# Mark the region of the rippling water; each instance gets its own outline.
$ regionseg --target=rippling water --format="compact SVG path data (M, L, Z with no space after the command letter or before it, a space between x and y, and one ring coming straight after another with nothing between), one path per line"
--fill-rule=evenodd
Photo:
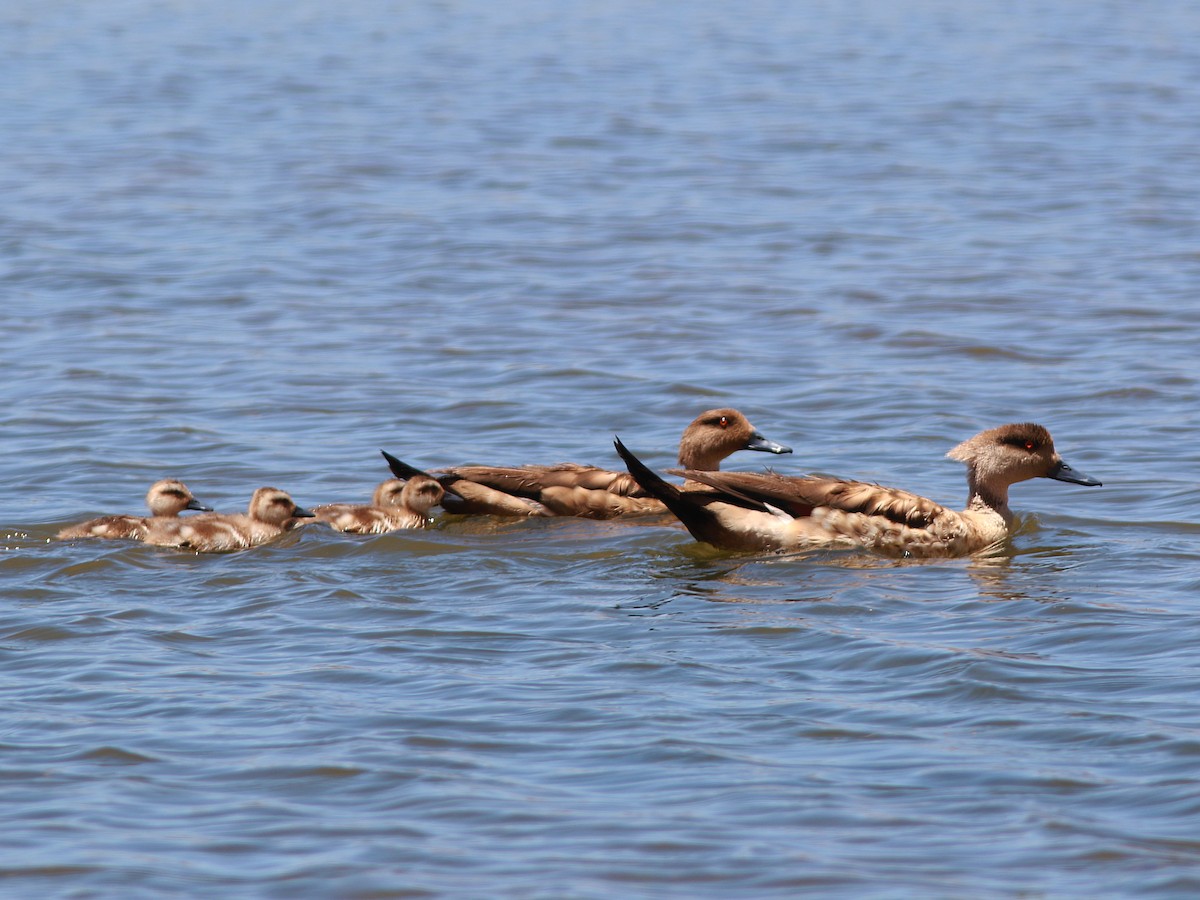
M0 10L0 322L7 401L0 413L0 555L4 896L903 896L1192 896L1200 891L1200 702L1197 698L1197 393L1200 14L1192 4L776 3L336 3L16 2ZM902 564L850 554L743 556L711 552L666 523L442 521L430 532L356 539L312 528L251 552L201 557L123 543L51 542L61 526L101 512L136 511L150 482L174 474L217 509L241 508L258 485L280 485L304 504L364 499L386 474L379 447L419 465L583 461L615 466L614 433L656 466L670 463L681 427L702 409L731 404L797 453L769 461L782 472L826 471L908 487L949 503L964 500L962 469L944 451L985 426L1030 419L1049 426L1067 460L1106 483L1093 491L1041 480L1013 490L1023 520L1011 553L997 560Z

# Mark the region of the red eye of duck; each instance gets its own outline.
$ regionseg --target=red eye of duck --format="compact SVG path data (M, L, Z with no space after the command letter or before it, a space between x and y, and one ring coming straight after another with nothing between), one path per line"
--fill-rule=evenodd
M721 428L727 428L729 423L727 417L721 416L718 423Z

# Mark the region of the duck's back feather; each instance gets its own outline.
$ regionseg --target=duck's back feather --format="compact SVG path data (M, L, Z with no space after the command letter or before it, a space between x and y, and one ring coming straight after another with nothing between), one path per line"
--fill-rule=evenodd
M604 491L622 496L645 495L628 473L610 471L598 467L571 463L561 463L554 465L531 465L516 467L488 466L457 466L444 471L503 492L536 499L543 489L560 487Z
M814 509L829 508L871 516L879 516L891 522L911 528L926 528L947 515L958 516L956 512L922 496L903 490L870 483L825 476L788 477L773 473L700 472L691 470L669 470L673 473L739 497L768 504L797 518L811 515Z

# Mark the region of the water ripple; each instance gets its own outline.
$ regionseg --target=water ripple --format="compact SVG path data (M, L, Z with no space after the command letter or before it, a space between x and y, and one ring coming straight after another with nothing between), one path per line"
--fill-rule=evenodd
M975 3L751 8L618 2L567 11L536 0L446 10L437 4L214 4L186 8L126 0L71 9L19 2L0 13L0 120L14 136L0 155L4 409L0 648L6 670L4 801L16 857L0 874L13 895L680 896L1188 896L1198 891L1194 616L1197 587L1195 236L1195 12L1183 3L1125 12L1081 3L1032 12ZM945 451L977 430L1006 421L1044 421L1065 457L1106 482L1089 492L1039 480L1013 488L1013 545L991 560L896 561L855 553L729 554L699 545L669 519L633 524L443 518L422 532L358 538L310 527L252 552L203 556L127 543L52 540L62 525L106 512L137 512L149 482L174 474L220 510L242 509L256 486L276 483L307 504L366 497L386 474L380 447L422 465L577 461L615 467L614 433L665 468L687 420L711 406L736 406L797 453L771 466L875 480L959 504L967 486ZM765 462L739 453L726 466L758 472Z

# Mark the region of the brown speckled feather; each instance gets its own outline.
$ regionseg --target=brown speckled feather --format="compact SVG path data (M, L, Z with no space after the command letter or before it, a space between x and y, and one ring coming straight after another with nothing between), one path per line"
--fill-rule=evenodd
M829 507L852 513L883 517L892 522L914 528L925 528L947 512L958 515L936 502L907 491L876 484L822 476L789 477L770 472L764 473L704 472L673 469L669 472L739 496L767 503L795 517L810 515L817 507Z

